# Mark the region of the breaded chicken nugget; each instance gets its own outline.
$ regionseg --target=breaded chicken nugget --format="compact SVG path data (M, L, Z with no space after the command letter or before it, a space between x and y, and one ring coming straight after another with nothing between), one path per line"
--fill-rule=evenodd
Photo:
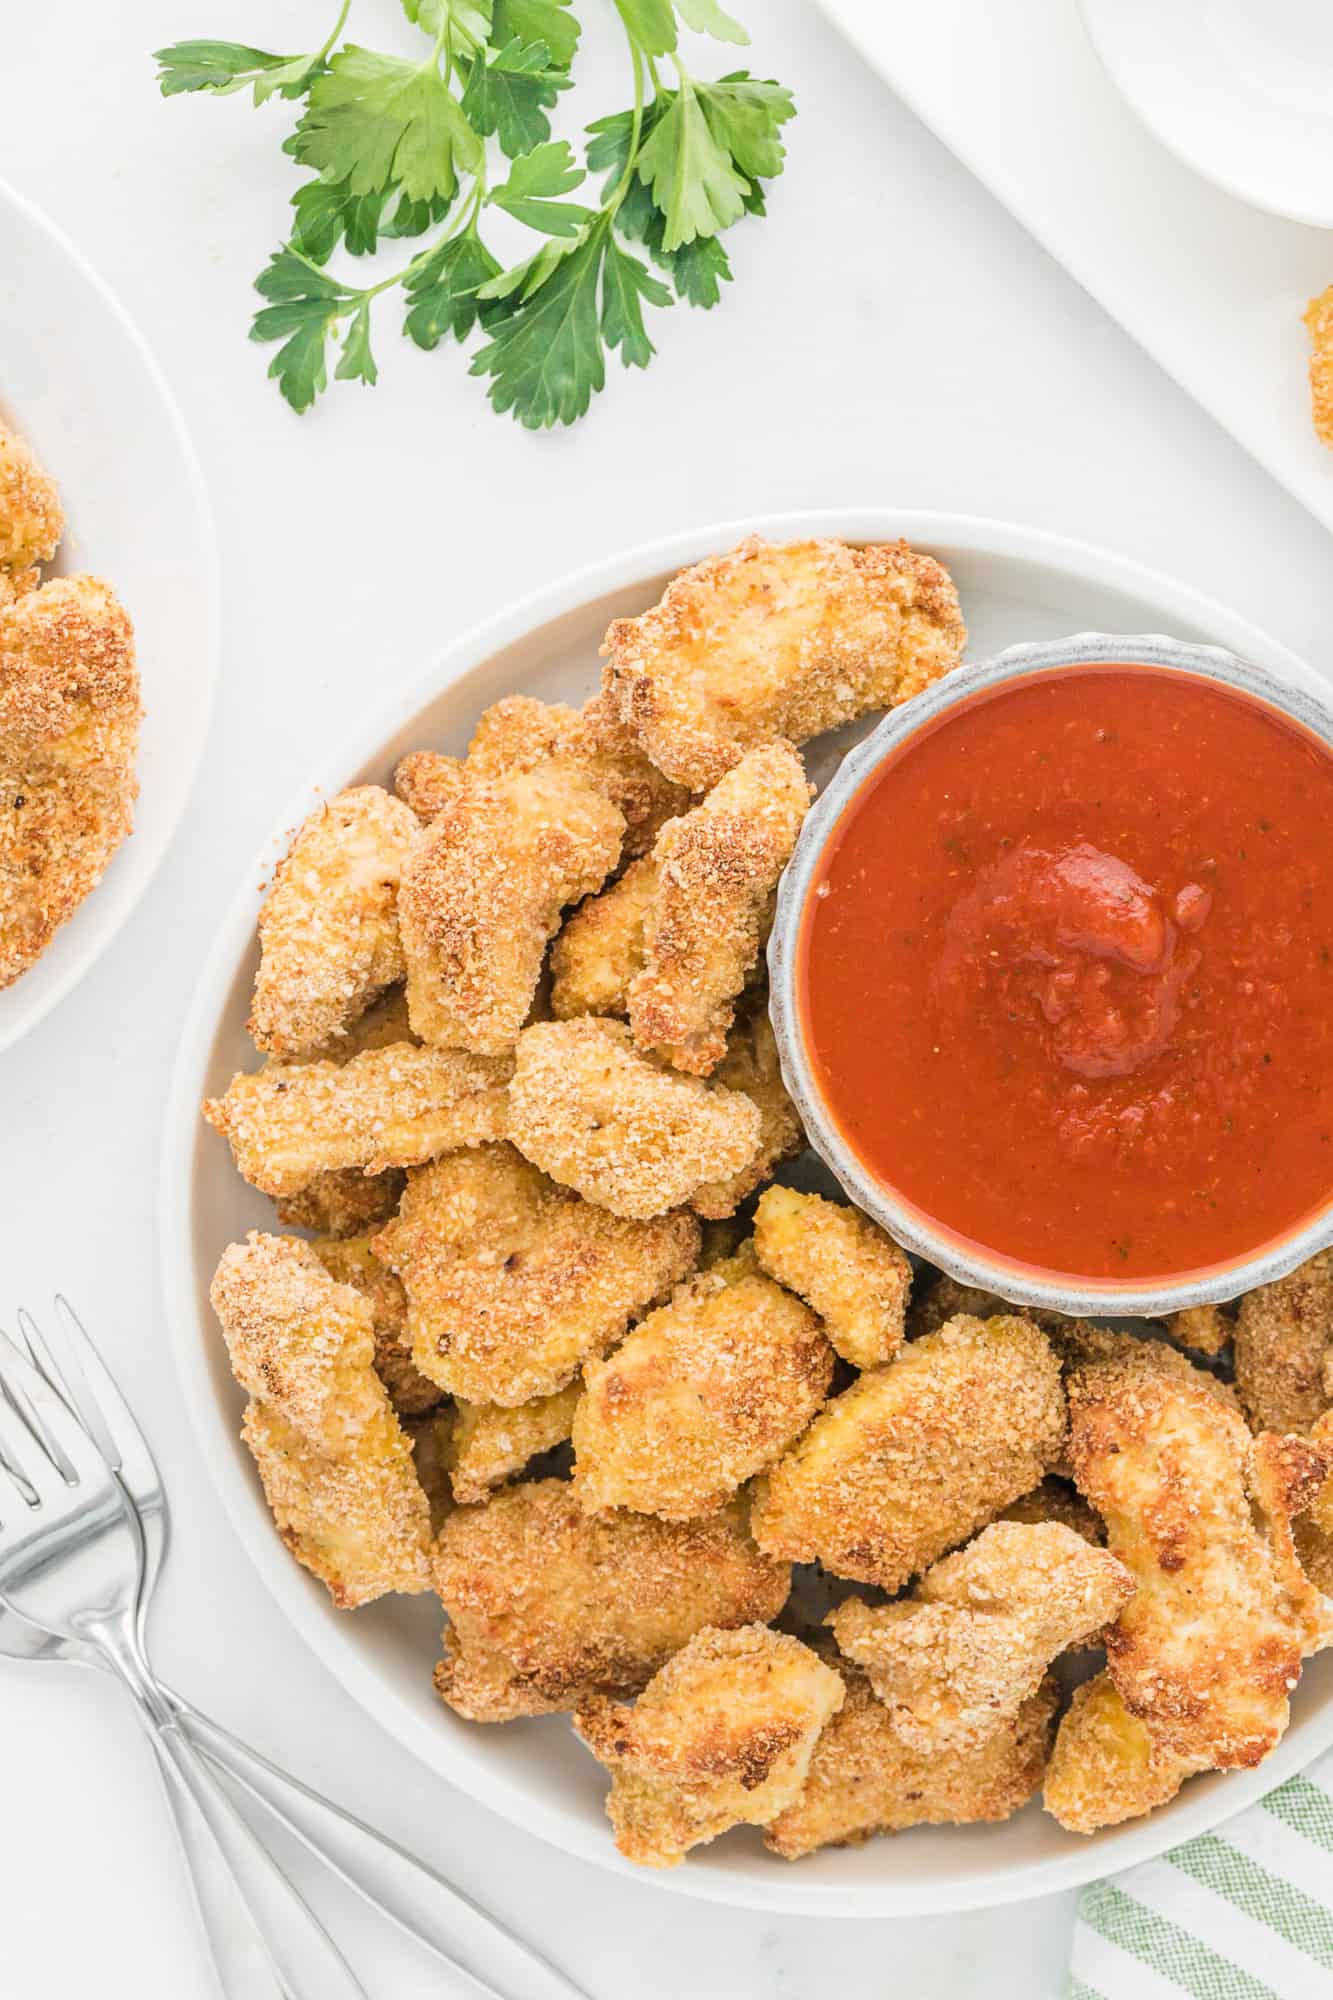
M673 1072L635 1050L628 1027L608 1018L591 1016L531 1026L518 1037L508 1110L508 1136L525 1156L553 1178L623 1218L658 1216L689 1201L704 1184L743 1171L761 1148L762 1120L758 1107L742 1094Z
M131 827L137 789L134 768L141 709L131 621L108 585L92 577L58 578L0 603L0 989L10 984L31 966L94 887Z
M311 1056L335 1039L389 987L405 979L405 968L397 915L397 891L405 860L422 836L421 824L406 805L378 786L364 785L345 790L310 814L298 830L276 874L258 919L261 959L256 977L249 1031L259 1049L288 1060Z
M573 1425L575 1494L586 1508L625 1507L675 1520L715 1512L742 1483L778 1457L814 1417L828 1392L835 1357L815 1318L796 1298L756 1271L748 1258L736 1257L692 1278L638 1325L604 1362L589 1362Z
M625 1221L555 1185L506 1144L451 1155L411 1175L398 1217L373 1240L374 1251L400 1275L406 1288L414 1360L420 1371L466 1401L516 1407L565 1387L585 1360L598 1357L623 1333L631 1318L681 1279L691 1267L699 1242L698 1223L681 1211L646 1222Z
M514 1408L458 1401L452 1435L450 1476L453 1497L460 1505L485 1501L491 1490L524 1469L533 1459L569 1439L575 1410L583 1387L577 1379L561 1390Z
M910 1598L875 1608L856 1598L848 1599L828 1617L841 1652L865 1669L899 1736L915 1752L965 1754L977 1750L996 1730L1011 1724L1025 1702L1036 1693L1051 1663L1068 1648L1090 1640L1122 1607L1137 1587L1128 1569L1106 1550L1092 1547L1076 1531L1057 1524L1030 1525L995 1522L968 1546L927 1571Z
M1176 1795L1185 1779L1203 1767L1178 1756L1156 1742L1146 1723L1129 1712L1108 1673L1104 1672L1075 1689L1069 1710L1060 1723L1044 1782L1044 1807L1066 1831L1085 1834L1147 1814Z
M794 1448L757 1484L752 1526L759 1545L774 1555L801 1562L817 1560L836 1575L878 1584L891 1593L1038 1483L1064 1438L1065 1410L1058 1363L1046 1337L1026 1319L1005 1315L986 1321L963 1316L904 1348L891 1363L864 1376L827 1406Z
M598 889L619 860L625 819L570 761L552 759L529 770L494 780L469 779L431 825L404 870L399 896L400 927L406 959L409 1013L414 1030L430 1043L496 1056L510 1049L528 1015L539 983L547 941L557 932L564 908Z
M355 1167L369 1174L422 1162L448 1151L504 1137L508 1061L412 1044L395 1044L365 1052L343 1064L324 1061L298 1065L269 1064L256 1073L235 1075L223 1096L202 1105L204 1118L229 1140L238 1170L251 1184L275 1198L298 1194L322 1174Z
M610 887L586 899L569 915L551 950L551 1007L555 1018L563 1020L586 1014L628 1015L630 984L643 965L644 929L658 885L658 866L652 854L636 859Z
M780 874L790 858L811 798L799 754L785 741L772 741L749 750L692 811L664 826L651 853L658 877L643 932L643 967L628 984L629 1018L638 1047L661 1053L674 1067L707 1076L723 1058L738 998L771 926L774 896Z
M749 1536L742 1502L704 1521L680 1524L619 1512L591 1518L581 1511L566 1481L545 1480L504 1488L481 1507L459 1509L445 1522L434 1556L435 1585L452 1621L435 1685L448 1705L476 1722L570 1709L596 1694L633 1694L700 1628L741 1626L778 1615L790 1587L790 1570L761 1556Z
M455 1505L450 1476L455 1422L455 1408L447 1402L422 1417L404 1419L404 1428L409 1438L417 1478L428 1500L432 1536L436 1537Z
M435 820L462 788L468 775L464 761L432 750L409 752L396 765L393 776L393 786L398 797L424 822Z
M1313 422L1316 433L1322 443L1333 447L1333 286L1329 286L1322 294L1311 300L1303 317L1311 339L1311 352L1309 364Z
M907 1336L914 1340L937 1329L959 1315L987 1318L1015 1310L996 1293L965 1284L945 1274L922 1272L914 1286L907 1314ZM1049 1309L1023 1307L1023 1315L1052 1335L1071 1323L1067 1316Z
M375 1342L371 1308L361 1294L333 1279L308 1244L253 1231L244 1243L228 1246L219 1263L210 1292L237 1380L252 1398L242 1427L280 1531L296 1559L326 1583L336 1604L348 1608L390 1591L421 1591L428 1588L429 1509L414 1470L409 1442L395 1417L373 1365Z
M276 1218L284 1224L305 1229L321 1237L340 1239L366 1233L387 1222L396 1211L406 1184L403 1171L395 1169L372 1175L349 1169L319 1174L300 1192L274 1199Z
M740 1824L765 1825L792 1803L804 1785L819 1732L844 1703L844 1685L836 1672L796 1638L755 1624L733 1631L702 1630L654 1677L631 1709L602 1697L583 1704L575 1716L575 1729L613 1778L607 1809L619 1850L636 1863L656 1867L676 1866L691 1849Z
M676 575L659 604L637 617L615 620L605 638L603 683L608 699L657 768L696 791L708 788L755 743L783 735L798 743L868 711L902 702L959 663L966 636L953 583L941 564L901 543L857 549L833 540L776 545L751 536L728 554L710 558Z
M845 1360L864 1371L889 1361L903 1342L906 1303L912 1278L910 1260L886 1234L854 1208L782 1187L766 1190L755 1211L754 1242L759 1261L771 1276L806 1300L823 1321L828 1337Z
M1180 1345L1205 1356L1214 1358L1223 1352L1233 1338L1235 1322L1235 1308L1218 1305L1205 1305L1181 1310L1167 1316L1163 1323L1168 1336Z
M1017 1715L974 1752L918 1755L902 1742L864 1673L849 1661L838 1660L838 1671L847 1689L843 1708L826 1723L816 1745L805 1782L796 1798L764 1831L767 1848L791 1861L829 1845L859 1845L872 1836L922 1825L1004 1821L1021 1808L1040 1785L1058 1705L1058 1690L1051 1676Z
M1061 1478L1049 1477L1038 1486L1014 1501L997 1516L997 1520L1027 1525L1054 1522L1069 1528L1095 1547L1105 1546L1105 1525L1073 1486Z
M0 425L0 571L22 572L52 559L63 533L64 520L56 486L38 464L26 442Z
M1325 1366L1333 1352L1333 1251L1324 1250L1281 1279L1250 1292L1239 1301L1234 1332L1235 1384L1246 1415L1254 1431L1307 1431L1331 1401L1324 1379Z
M413 1366L407 1330L407 1300L400 1280L373 1254L368 1233L317 1241L311 1246L330 1275L341 1284L351 1286L365 1298L371 1307L375 1348L374 1365L396 1411L402 1416L419 1416L435 1408L444 1393Z
M739 1205L771 1176L776 1164L801 1152L806 1139L798 1114L783 1084L774 1033L766 1011L766 987L754 988L740 1009L728 1040L726 1054L709 1081L745 1095L759 1109L761 1121L759 1148L744 1168L732 1176L700 1186L690 1203L698 1215L714 1221L730 1217Z
M409 1025L405 988L401 984L390 987L342 1030L312 1052L312 1059L336 1061L342 1063L368 1050L417 1041Z
M1070 1410L1069 1455L1076 1483L1106 1522L1109 1547L1135 1575L1139 1589L1106 1635L1109 1670L1129 1711L1146 1722L1155 1742L1184 1759L1221 1768L1256 1764L1274 1747L1287 1725L1289 1694L1299 1678L1302 1644L1301 1617L1289 1599L1272 1549L1252 1506L1249 1473L1251 1442L1242 1420L1203 1385L1206 1378L1177 1355L1181 1368L1164 1368L1151 1342L1128 1342L1105 1358L1076 1363L1066 1376Z

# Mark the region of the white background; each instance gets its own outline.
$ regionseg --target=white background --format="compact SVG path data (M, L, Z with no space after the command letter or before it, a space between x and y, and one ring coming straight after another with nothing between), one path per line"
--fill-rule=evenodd
M1328 537L1165 378L865 71L807 0L736 0L755 33L753 68L794 84L802 107L769 220L735 232L736 285L714 315L677 310L654 327L661 353L646 375L621 375L575 432L534 437L493 416L453 350L419 355L385 321L378 390L340 384L315 415L297 421L264 378L265 353L247 344L248 283L279 236L292 177L278 150L284 107L157 98L148 51L200 32L304 49L327 32L320 0L66 0L0 9L0 174L46 208L108 277L153 344L193 429L218 519L226 625L219 708L191 811L153 893L84 986L0 1066L0 1318L65 1286L84 1307L149 1428L168 1475L178 1529L151 1636L161 1670L222 1720L424 1854L561 1958L597 2000L803 2000L810 1994L1052 2000L1063 1990L1070 1901L914 1923L766 1921L626 1885L543 1847L420 1772L305 1652L251 1573L199 1467L163 1340L155 1239L158 1136L175 1032L214 919L287 800L347 731L351 715L479 616L603 552L717 517L820 504L897 504L995 514L1102 542L1221 596L1321 665L1333 624ZM127 1706L110 1684L0 1663L0 1986L4 2000L133 1993L141 2000L212 2000L154 1778ZM376 2000L447 1991L427 1961L347 1929ZM358 0L352 29L372 44L394 34L395 0ZM625 94L607 59L579 95L600 111ZM582 0L591 36L613 48L607 0Z

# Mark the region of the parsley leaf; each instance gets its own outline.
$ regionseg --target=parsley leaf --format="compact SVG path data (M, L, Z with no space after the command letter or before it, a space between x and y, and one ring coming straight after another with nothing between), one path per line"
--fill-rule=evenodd
M614 0L617 10L631 39L648 57L670 54L677 46L677 28L671 0Z
M713 83L696 82L694 86L710 130L720 146L726 148L739 172L751 180L774 177L782 172L786 152L779 135L781 125L796 114L792 94L776 82L755 79L742 70Z
M569 0L494 0L492 39L500 47L515 39L524 44L540 42L548 49L552 64L567 71L574 59L580 36L580 24L568 10Z
M570 424L587 412L592 395L605 385L604 353L600 334L598 290L609 229L601 220L585 236L567 247L562 245L555 267L498 327L492 339L475 355L470 372L491 377L488 394L496 411L511 412L528 429L547 428L558 422Z
M308 408L326 385L325 350L327 338L339 320L356 307L360 295L307 263L297 252L282 248L256 281L256 290L272 303L256 313L250 332L255 341L285 340L267 370L292 408L299 412Z
M492 0L403 0L403 9L408 19L433 35L444 33L447 44L455 53L465 53L484 45L491 32Z
M433 62L420 65L351 45L332 58L327 72L312 85L308 107L293 136L291 150L302 163L316 168L323 179L346 181L351 194L372 193L398 182L411 200L451 199L457 188L459 168L471 174L482 164L483 147Z
M154 58L159 64L158 84L162 97L204 90L223 96L252 85L254 102L257 106L276 93L287 99L301 97L313 75L322 65L319 55L283 56L242 44L208 40L186 40L156 51Z
M603 280L601 330L607 345L619 349L624 366L646 367L655 350L644 329L642 311L644 301L663 308L671 303L670 293L642 262L623 249L609 233Z
M489 314L485 301L478 297L481 287L500 274L500 266L471 228L441 244L404 282L410 303L404 322L404 331L421 349L432 350L449 334L462 343L480 318L484 324Z
M569 78L553 66L545 43L522 44L516 37L493 53L472 63L461 102L462 112L479 134L497 135L503 151L510 159L522 156L550 138L550 124L545 112L556 104L559 92L569 87Z
M724 12L717 0L675 0L676 11L688 27L717 39L739 45L747 45L751 38L742 25Z
M592 219L592 212L584 206L550 199L582 184L586 172L576 164L567 141L543 143L514 162L506 181L489 194L486 199L528 226L551 236L573 237Z
M694 81L684 76L639 154L637 171L665 216L664 249L671 251L699 236L710 236L736 222L745 211L744 200L749 184L736 169L729 151L718 139L707 120Z
M335 372L337 379L357 379L372 387L378 379L378 371L370 349L369 298L365 296L357 309L347 333Z
M317 264L324 264L340 241L345 241L348 251L354 255L372 254L377 246L382 213L387 197L382 189L363 195L353 195L346 182L329 182L318 179L301 186L291 198L295 214L291 240L294 247Z

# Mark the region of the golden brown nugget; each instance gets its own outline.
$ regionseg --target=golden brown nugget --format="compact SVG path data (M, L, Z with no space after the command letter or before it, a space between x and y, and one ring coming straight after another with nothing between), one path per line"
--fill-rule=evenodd
M355 1236L317 1241L311 1246L330 1275L341 1284L349 1285L364 1297L371 1307L375 1347L374 1365L396 1411L402 1416L420 1416L433 1409L442 1399L442 1390L413 1367L407 1329L407 1300L400 1280L373 1254L368 1233Z
M783 740L751 748L692 811L663 827L652 852L657 878L643 933L643 967L629 983L629 1018L638 1047L662 1054L674 1067L705 1076L721 1062L741 992L770 929L777 882L793 851L811 796L799 754Z
M632 1708L601 1697L579 1707L574 1728L613 1776L607 1808L619 1850L638 1864L673 1867L693 1848L740 1824L765 1825L791 1804L804 1785L819 1732L844 1703L844 1685L839 1675L798 1639L756 1624L732 1631L702 1630L653 1678Z
M743 1171L761 1148L762 1113L744 1094L671 1071L638 1052L624 1023L593 1016L530 1026L518 1038L508 1105L508 1137L519 1150L553 1179L622 1217L647 1219L685 1204L706 1184Z
M1161 1343L1130 1342L1107 1358L1077 1363L1066 1377L1070 1410L1069 1455L1077 1485L1106 1522L1109 1547L1132 1571L1140 1587L1106 1635L1109 1671L1129 1711L1146 1722L1155 1741L1180 1757L1219 1768L1258 1764L1286 1730L1290 1692L1299 1680L1303 1634L1267 1536L1252 1507L1249 1436L1242 1419L1207 1389L1194 1368L1166 1369L1151 1351Z
M740 1011L727 1043L727 1052L709 1081L745 1095L758 1108L761 1120L759 1149L737 1174L701 1185L690 1201L695 1212L708 1220L728 1219L748 1196L770 1179L777 1164L803 1150L806 1138L798 1114L783 1084L774 1033L766 1011L766 989L759 987Z
M1073 1486L1061 1478L1050 1477L1002 1510L997 1519L1027 1525L1054 1522L1069 1528L1095 1546L1104 1546L1106 1537L1104 1524Z
M404 1172L394 1169L374 1176L353 1169L319 1174L298 1193L274 1199L275 1211L278 1221L330 1239L346 1238L371 1231L389 1220L396 1211L406 1184Z
M704 1521L681 1524L626 1513L586 1516L563 1480L546 1480L505 1487L481 1507L459 1508L447 1521L434 1552L434 1582L452 1622L435 1685L446 1702L475 1721L504 1720L510 1715L572 1709L593 1694L635 1694L701 1627L736 1627L777 1616L790 1588L790 1570L763 1557L751 1540L741 1502Z
M909 1259L886 1234L853 1208L784 1187L767 1189L755 1211L754 1240L759 1261L772 1277L805 1299L822 1320L829 1338L843 1358L862 1371L889 1362L903 1342L906 1305L912 1276Z
M454 1499L461 1504L483 1502L492 1490L522 1470L535 1458L570 1438L575 1408L583 1388L577 1379L563 1389L514 1408L460 1401L456 1405L451 1451L451 1486Z
M404 870L399 896L400 927L406 960L409 1014L415 1032L428 1042L494 1056L510 1049L530 1011L539 983L547 943L559 928L563 909L601 887L619 859L625 818L570 761L551 759L535 768L493 780L470 777L431 825Z
M363 785L343 791L306 817L278 868L257 921L261 953L248 1029L258 1048L286 1060L307 1058L347 1033L350 1024L406 972L397 916L397 892L405 860L422 836L421 824L407 806L379 786Z
M939 563L901 543L858 548L833 540L778 545L751 536L735 549L678 573L658 605L637 617L616 620L605 635L603 684L608 699L658 769L696 791L712 786L752 745L780 736L800 742L862 714L906 700L959 662L966 637L953 582Z
M1168 1336L1180 1345L1210 1358L1215 1358L1223 1352L1233 1338L1235 1319L1234 1309L1216 1305L1206 1305L1184 1309L1167 1316L1163 1323Z
M1144 1721L1129 1712L1108 1673L1101 1673L1075 1690L1069 1710L1060 1722L1044 1781L1044 1807L1066 1831L1087 1834L1148 1813L1175 1796L1186 1778L1202 1768L1157 1744Z
M464 761L435 751L422 750L406 754L396 765L393 776L393 786L398 797L424 822L435 820L462 788L468 775Z
M679 1287L668 1304L649 1314L605 1361L589 1363L573 1424L575 1494L586 1508L625 1507L675 1520L715 1512L743 1482L776 1459L815 1416L829 1390L835 1356L816 1319L803 1305L740 1257L714 1266Z
M847 1691L842 1709L824 1725L799 1796L765 1829L765 1846L790 1861L827 1846L858 1845L873 1836L929 1824L1000 1823L1024 1806L1040 1785L1058 1705L1058 1690L1050 1677L1012 1720L971 1754L916 1754L902 1742L862 1670L843 1660L837 1666Z
M978 1749L997 1730L1011 1724L1059 1654L1090 1639L1119 1612L1137 1587L1128 1569L1106 1550L1090 1546L1078 1533L1059 1524L1025 1525L999 1521L927 1572L909 1598L877 1608L852 1597L828 1617L841 1652L865 1669L902 1742L918 1753L966 1754Z
M38 464L26 442L0 425L0 571L23 572L52 559L63 533L64 521L56 485Z
M1307 1431L1331 1401L1324 1382L1324 1368L1333 1350L1333 1251L1324 1250L1285 1276L1244 1296L1239 1302L1234 1333L1234 1362L1237 1393L1253 1430Z
M58 930L98 883L130 828L137 785L133 771L142 708L131 621L108 585L93 577L58 578L0 603L0 989L12 983L41 956Z
M598 1357L622 1335L631 1318L677 1283L690 1270L700 1242L695 1219L679 1212L644 1222L626 1221L554 1184L507 1144L452 1155L411 1175L398 1218L374 1239L373 1249L402 1279L407 1293L414 1362L423 1373L466 1401L516 1407L565 1387L585 1361Z
M1310 302L1303 317L1311 339L1309 370L1314 428L1321 442L1333 447L1333 285Z
M933 1331L961 1314L984 1318L1017 1310L1053 1336L1072 1323L1066 1315L1044 1308L1013 1308L996 1293L962 1283L946 1274L922 1272L913 1289L907 1315L907 1337L913 1340Z
M450 1476L455 1422L455 1406L445 1403L421 1417L403 1419L403 1426L411 1444L416 1475L428 1502L432 1537L436 1537L455 1505Z
M587 898L568 916L551 950L551 1008L556 1019L569 1019L585 1014L627 1016L629 1008L629 988L643 964L645 923L657 890L658 866L651 854L633 861L620 877L600 894Z
M904 1348L892 1362L862 1376L824 1409L790 1453L757 1483L752 1519L755 1538L770 1554L803 1563L817 1560L833 1574L872 1583L893 1592L1039 1482L1063 1440L1066 1416L1058 1362L1045 1335L1024 1318L1003 1315L986 1321L963 1316Z
M368 1175L424 1162L448 1151L502 1138L506 1127L506 1088L511 1066L506 1061L413 1044L395 1044L367 1051L342 1064L324 1061L298 1065L268 1064L258 1072L236 1075L221 1098L204 1102L203 1117L229 1140L237 1169L248 1182L275 1198L298 1194L322 1174L356 1167Z
M1247 1483L1255 1520L1267 1543L1279 1587L1283 1612L1297 1628L1302 1654L1307 1656L1333 1644L1333 1596L1329 1596L1326 1577L1308 1572L1301 1552L1307 1547L1301 1531L1319 1502L1333 1468L1333 1437L1321 1443L1314 1438L1264 1433L1252 1443L1248 1458Z
M366 1051L419 1040L412 1033L408 1019L405 986L395 985L387 989L341 1031L313 1051L310 1059L329 1060L344 1063Z

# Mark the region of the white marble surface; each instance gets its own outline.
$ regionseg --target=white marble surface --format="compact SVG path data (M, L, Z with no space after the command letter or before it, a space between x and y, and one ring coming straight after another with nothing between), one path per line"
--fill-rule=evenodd
M155 891L93 975L24 1046L0 1060L0 1315L62 1284L85 1306L151 1431L168 1473L179 1528L153 1631L161 1668L222 1719L422 1852L547 1943L599 2000L803 2000L807 1997L1056 2000L1072 1911L1064 1900L912 1924L767 1921L626 1886L536 1843L421 1773L304 1651L253 1576L198 1466L162 1338L155 1237L157 1138L177 1019L217 911L278 812L365 696L512 593L608 549L692 523L785 506L877 501L1005 515L1111 545L1219 594L1317 661L1326 655L1333 603L1328 539L1142 355L855 61L807 0L743 0L758 70L795 83L802 109L770 220L736 237L737 285L716 315L674 315L647 376L615 379L590 421L571 434L533 438L492 416L453 353L421 356L385 333L378 390L342 389L300 423L281 406L245 336L248 282L277 236L285 191L273 113L237 101L160 103L147 51L188 32L306 47L326 11L313 0L69 1L7 10L0 55L0 173L45 206L109 277L154 344L192 425L216 508L227 599L221 702L191 812ZM205 2000L211 1991L148 1763L126 1705L108 1684L0 1664L0 1991L30 2000L133 1991L138 2000ZM447 1991L424 1961L352 1927L375 2000ZM397 12L391 0L359 0L364 40Z

